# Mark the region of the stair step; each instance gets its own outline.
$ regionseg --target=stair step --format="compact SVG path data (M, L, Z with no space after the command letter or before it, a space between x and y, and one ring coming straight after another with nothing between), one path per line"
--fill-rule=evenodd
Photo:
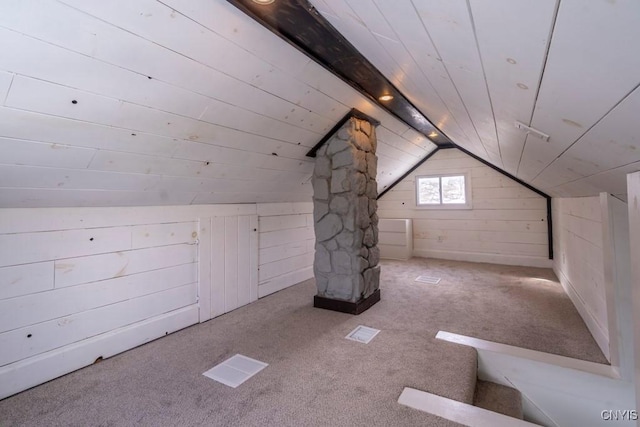
M443 370L443 375L438 375L437 379L433 377L428 378L428 384L424 384L424 390L437 395L472 405L475 393L477 377L477 351L472 347L451 343L444 342L437 345L438 349L446 366Z
M523 413L521 393L517 390L506 386L478 379L476 383L475 393L472 405L485 409L523 420Z

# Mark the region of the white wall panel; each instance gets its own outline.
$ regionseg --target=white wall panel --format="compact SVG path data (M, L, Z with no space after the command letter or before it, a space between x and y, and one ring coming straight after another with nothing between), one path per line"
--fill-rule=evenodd
M48 262L34 263L0 268L0 299L10 298L23 295L49 290L54 287L53 274L54 263L50 261Z
M198 224L194 222L180 223L158 224L132 227L132 248L135 249L158 246L173 245L183 243L196 244L198 235Z
M238 217L227 217L225 220L224 243L224 302L225 312L232 311L240 306L238 298L239 294L239 265L238 261L239 249L238 233L239 229L238 225ZM222 254L218 253L213 256L221 256Z
M198 292L199 314L199 321L203 322L211 318L212 292L212 229L211 227L212 223L211 218L206 217L199 220L199 236L197 245L198 253Z
M225 253L225 217L213 217L211 220L211 231L212 235L211 240L211 291L210 295L211 299L211 317L215 317L225 313L225 257L220 255Z
M245 216L238 216L216 217L212 218L212 254L211 277L211 318L220 315L257 300L258 296L257 264L258 254L258 235L257 224L258 220L256 215L249 215Z
M256 205L225 205L116 208L0 209L0 396L4 397L92 363L96 358L109 356L195 323L209 319L216 304L227 302L237 307L258 299L258 224ZM217 266L235 266L222 272L222 277L234 276L235 293L223 282L223 294L216 293ZM219 240L213 224L222 222L222 252L214 251ZM237 249L232 258L224 249ZM117 345L113 345L113 337L121 338ZM225 223L236 226L224 230Z
M0 360L0 366L4 365L94 336L196 303L196 282L136 298L127 299L109 306L86 311L19 329L0 334L0 345L7 350L3 351Z
M233 44L216 33L194 25L191 20L160 3L146 0L133 5L125 1L106 4L89 4L72 0L66 0L65 2L120 27L126 29L173 51L181 52L185 56L226 74L248 82L268 92L289 100L297 100L299 105L305 108L314 109L318 105L312 105L307 99L316 99L312 96L304 97L308 87L296 81L284 81L273 67L250 53L239 49ZM170 25L180 36L171 35L164 29ZM330 106L330 100L323 99ZM147 19L150 14L154 19ZM317 127L318 120L313 120Z
M565 290L578 310L604 354L609 358L609 343L608 320L604 274L602 223L599 197L587 197L585 198L553 198L554 249L554 270Z
M198 306L192 305L181 309L177 310L103 334L98 335L84 340L80 343L68 345L0 368L0 376L3 380L0 384L0 396L6 397L73 371L81 367L90 365L99 359L106 358L151 341L156 338L181 329L198 321Z
M42 231L54 231L84 228L96 228L135 225L140 225L190 221L200 217L247 215L256 215L256 204L229 204L222 205L181 206L161 207L117 207L97 209L91 208L18 209L0 209L0 234L23 233Z
M258 204L260 241L259 258L259 297L265 296L313 277L314 248L315 238L313 227L313 203L297 203L295 204Z
M640 173L628 174L628 199L635 201L628 204L629 232L630 257L632 261L630 275L631 279L631 283L636 284L640 282L640 264L636 261L640 255L640 210L635 202L640 196ZM631 291L632 317L634 341L633 343L634 359L634 370L633 375L636 394L635 399L636 407L640 407L640 357L640 329L638 326L640 323L640 293L637 286L632 286Z
M135 32L151 28L158 32L154 36L159 37L166 32L166 26L157 22L165 17L169 19L173 11L155 2L149 2L146 7L159 7L165 11L151 18L144 13L140 15L139 4L135 5L135 12L124 4L117 8L119 15L109 17L111 4L102 6L78 3L74 7L94 10L103 20L113 19L119 22L115 26L58 3L51 2L39 3L37 9L31 12L27 1L24 10L13 10L12 14L22 18L4 23L17 31L26 33L64 47L138 73L141 78L150 77L182 86L194 92L210 96L219 100L267 115L276 113L281 118L304 126L315 125L324 120L330 129L329 122L317 115L306 123L299 118L309 117L309 110L296 107L295 102L287 102L281 92L277 98L257 88L255 82L248 84L228 73L207 66L201 57L190 59L188 51L165 49L162 44L167 40L150 41L122 29L126 17L144 18L135 24ZM190 20L186 32L195 32L198 39L190 39L190 49L196 48L216 56L226 54L211 48L204 32ZM247 60L246 53L238 49L231 49L228 54L241 56L230 64L242 63L238 59ZM185 27L179 19L170 19L170 27L177 27L174 32L185 32ZM69 22L75 22L75 31L60 31L59 27L66 24L67 28L74 28ZM145 52L144 56L127 54L131 51ZM269 101L273 109L264 108L265 101ZM265 75L270 71L266 65L262 65ZM91 32L83 31L83 28L91 28ZM190 79L183 79L184 75L189 75ZM59 25L50 25L57 20ZM214 86L211 82L221 82ZM176 42L176 37L169 39Z
M0 183L3 187L8 188L57 189L92 190L139 191L150 189L155 189L156 185L160 180L160 176L148 174L138 174L80 169L70 169L59 167L51 167L8 165L0 165ZM53 160L54 156L48 158Z
M12 138L53 143L62 145L66 144L75 146L163 156L170 157L179 144L178 140L168 137L150 134L119 128L26 111L16 110L0 106L0 126L3 136Z
M55 287L60 288L126 276L142 272L193 263L198 261L197 246L193 244L172 244L168 246L163 246L104 254L59 260L55 261Z
M24 208L57 207L89 207L154 206L167 205L171 206L192 204L197 194L192 192L188 193L139 191L72 190L52 189L8 188L0 188L0 208L20 206Z
M196 264L186 264L167 268L87 284L55 289L51 291L33 294L0 301L0 331L4 332L80 312L117 303L117 302L169 289L174 287L197 282Z
M458 150L450 149L439 151L378 201L378 214L380 218L413 219L413 254L417 256L484 262L548 267L551 263L548 259L548 247L546 199L520 185L505 185L506 177ZM444 173L469 173L473 209L458 209L454 210L417 208L415 202L415 180L417 176Z
M74 257L78 256L112 252L131 249L131 230L128 226L86 230L87 229L33 233L7 234L0 235L0 266L6 266Z
M58 144L40 143L29 141L4 138L0 138L0 160L3 164L22 165L45 166L54 166L64 168L86 168L95 154L97 150L81 148Z
M0 104L4 103L13 79L14 75L13 73L4 72L0 72L0 100Z

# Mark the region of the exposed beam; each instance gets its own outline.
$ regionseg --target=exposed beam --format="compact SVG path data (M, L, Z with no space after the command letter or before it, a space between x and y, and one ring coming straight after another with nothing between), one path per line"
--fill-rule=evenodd
M432 141L438 147L422 159L381 193L377 198L381 197L437 152L438 149L457 148L486 165L524 186L547 200L547 214L549 253L549 259L553 259L551 197L545 193L463 148L457 145L433 124L369 61L306 0L277 0L269 4L260 4L251 0L227 0L278 36L308 56L378 105ZM327 140L327 135L306 155L314 157L316 150ZM393 99L386 101L378 100L381 95L392 95ZM351 112L336 125L338 129L348 118ZM437 136L428 136L434 132ZM333 130L327 134L332 135Z
M232 4L293 46L311 58L385 110L426 137L438 146L452 144L451 140L433 124L370 62L343 36L306 0L277 0L270 4L263 5L250 0L227 0ZM377 99L383 95L390 95L394 98L385 102Z

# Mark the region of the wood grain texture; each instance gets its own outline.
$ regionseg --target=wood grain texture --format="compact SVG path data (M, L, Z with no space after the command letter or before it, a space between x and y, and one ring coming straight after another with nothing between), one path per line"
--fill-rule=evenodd
M260 298L292 285L313 277L314 247L315 241L313 227L313 203L300 203L296 204L258 204L258 212L262 214L259 218L259 239L260 243L259 256L259 283L258 290Z
M413 255L448 258L460 260L542 266L548 266L548 244L546 212L546 199L513 181L507 185L504 176L458 150L451 149L439 151L378 201L378 215L382 218L413 219ZM468 210L425 209L416 207L415 196L415 176L447 173L468 173L470 182L473 208ZM387 235L381 232L381 240Z

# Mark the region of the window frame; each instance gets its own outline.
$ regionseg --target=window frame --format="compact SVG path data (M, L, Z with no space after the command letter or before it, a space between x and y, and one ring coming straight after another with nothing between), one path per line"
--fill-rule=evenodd
M415 175L415 184L414 195L415 209L428 209L449 210L472 209L472 203L471 194L472 196L470 173L467 171L460 171L462 172L422 175ZM442 177L463 176L465 185L465 203L456 203L446 204L442 203ZM419 203L419 181L423 178L439 178L440 199L440 203L434 204Z

